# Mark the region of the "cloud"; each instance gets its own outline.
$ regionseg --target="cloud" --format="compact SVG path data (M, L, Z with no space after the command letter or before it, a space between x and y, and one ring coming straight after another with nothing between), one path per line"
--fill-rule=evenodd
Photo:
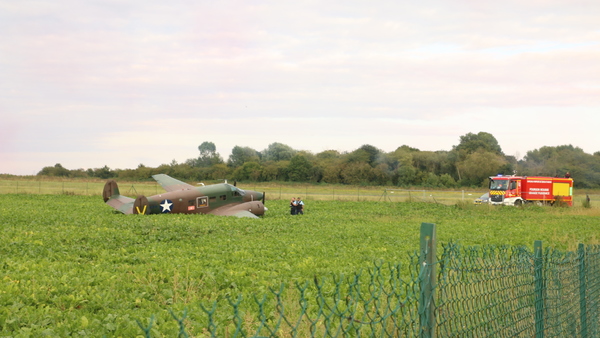
M31 166L21 158L33 156L83 162L78 167L117 167L141 161L148 165L193 157L200 142L213 141L225 158L234 145L247 145L261 150L274 141L317 152L329 147L347 152L367 143L390 151L403 144L427 150L451 149L461 134L484 131L501 116L518 122L529 115L554 121L566 115L592 118L589 112L599 109L600 35L597 25L600 3L589 1L510 1L500 2L436 1L425 3L383 1L367 4L358 1L285 3L228 1L203 3L192 1L108 1L96 3L61 0L55 2L27 1L0 4L0 72L4 75L0 81L0 115L13 132L2 135L0 149L16 168ZM538 137L534 143L528 137L527 127L515 122L509 131L488 130L506 143L500 146L525 152L542 141L555 142L552 138ZM546 134L559 135L562 143L587 142L585 149L600 149L599 141L580 140L589 127L576 125L571 133L545 122ZM300 143L287 143L290 135L303 137Z

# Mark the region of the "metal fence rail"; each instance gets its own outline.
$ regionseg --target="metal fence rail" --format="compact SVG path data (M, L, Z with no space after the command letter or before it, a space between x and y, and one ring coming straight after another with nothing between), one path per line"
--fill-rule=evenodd
M436 237L434 224L423 223L421 230L421 252L410 256L411 265L405 267L376 263L373 268L346 277L342 276L325 279L315 279L310 283L271 289L270 294L249 299L238 298L219 303L203 304L194 313L170 314L180 325L179 335L186 337L186 323L202 328L202 336L215 337L539 337L600 337L600 246L579 246L577 252L562 252L552 249L543 249L541 241L536 241L533 251L525 247L461 247L453 243L443 246L441 254L436 256ZM152 318L147 325L137 322L147 338L152 337Z

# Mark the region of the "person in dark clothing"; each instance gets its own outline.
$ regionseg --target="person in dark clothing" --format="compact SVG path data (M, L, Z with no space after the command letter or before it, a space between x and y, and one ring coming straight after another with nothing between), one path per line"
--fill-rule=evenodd
M292 198L290 204L290 211L291 215L296 215L297 213L297 203L295 198Z
M304 208L304 204L300 197L299 196L296 200L296 204L297 214L303 215Z

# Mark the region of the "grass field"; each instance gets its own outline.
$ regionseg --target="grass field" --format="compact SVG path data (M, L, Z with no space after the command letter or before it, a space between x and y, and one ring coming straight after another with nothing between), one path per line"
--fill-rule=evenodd
M579 243L596 244L600 242L600 209L535 207L521 208L474 206L469 201L450 205L431 203L400 203L385 201L329 201L306 198L306 215L289 216L287 199L266 201L270 211L261 219L244 219L207 215L160 215L142 216L117 214L97 196L78 196L67 193L55 195L33 194L0 194L0 265L2 273L0 283L0 336L28 337L103 336L133 337L142 333L135 320L145 322L154 314L157 319L153 336L172 336L178 326L170 317L169 308L180 314L186 308L199 313L199 305L223 300L227 296L260 294L281 283L301 282L315 278L350 273L372 266L374 261L405 263L409 253L419 248L419 225L423 222L436 223L440 243L452 241L465 245L532 245L534 240L544 240L544 246L573 251ZM189 327L188 332L201 337L202 327Z

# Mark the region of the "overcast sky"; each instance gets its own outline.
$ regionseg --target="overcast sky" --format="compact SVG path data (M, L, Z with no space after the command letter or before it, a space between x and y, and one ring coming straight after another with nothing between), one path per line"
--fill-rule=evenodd
M600 0L546 1L542 0L468 1L280 1L116 0L98 1L58 0L52 1L0 0L0 173L28 175L60 162L65 168L135 168L140 164L153 167L173 161L182 162L198 155L198 145L205 141L214 142L225 161L235 145L248 146L260 151L275 141L315 153L330 149L349 152L367 143L389 153L404 144L423 150L451 150L463 134L485 131L495 136L506 155L524 156L529 151L545 146L570 144L592 154L600 149Z

